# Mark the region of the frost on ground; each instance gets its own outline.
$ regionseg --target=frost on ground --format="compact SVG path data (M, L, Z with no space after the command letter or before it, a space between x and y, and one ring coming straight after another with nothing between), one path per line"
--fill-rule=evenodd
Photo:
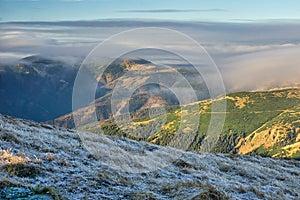
M167 147L163 147L145 143L141 143L122 138L102 136L95 137L95 135L87 133L83 134L84 138L93 141L93 145L99 148L99 154L93 155L84 146L77 131L64 129L45 124L22 120L0 115L0 191L13 187L29 188L35 190L46 190L52 195L53 199L195 199L300 199L300 161L233 155L184 152ZM131 154L143 155L147 158L136 160ZM138 170L140 166L144 170Z

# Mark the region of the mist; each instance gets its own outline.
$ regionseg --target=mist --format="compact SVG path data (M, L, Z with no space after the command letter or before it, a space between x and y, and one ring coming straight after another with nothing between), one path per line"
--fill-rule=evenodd
M219 23L197 22L157 21L152 22L146 21L136 21L124 20L122 21L112 20L104 21L56 22L0 23L0 64L14 63L25 57L33 55L39 55L61 60L72 65L79 63L100 43L114 34L134 28L147 27L161 27L173 29L181 32L189 36L194 39L203 46L217 66L223 79L227 92L238 91L264 90L276 87L282 87L299 86L300 82L299 80L300 72L298 64L300 61L300 38L299 34L300 30L299 22L288 23L284 22L261 22L239 23ZM161 64L172 66L189 65L184 61L177 58L165 57L154 52L151 54L145 54L144 57ZM173 48L182 48L192 56L196 56L193 50L179 41L173 41ZM133 45L124 41L123 45Z

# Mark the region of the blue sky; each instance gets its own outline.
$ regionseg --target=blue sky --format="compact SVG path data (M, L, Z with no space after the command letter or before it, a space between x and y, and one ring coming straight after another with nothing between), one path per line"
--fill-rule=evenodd
M292 0L231 0L185 0L187 1L179 0L0 0L0 19L2 22L15 21L52 21L75 20L116 19L145 19L168 20L181 20L204 21L241 21L264 20L296 20L300 19L300 1Z

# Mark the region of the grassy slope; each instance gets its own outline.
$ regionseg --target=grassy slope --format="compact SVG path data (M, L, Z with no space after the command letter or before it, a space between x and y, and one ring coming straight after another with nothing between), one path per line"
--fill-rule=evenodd
M226 97L227 103L226 118L222 132L216 145L213 150L216 152L229 153L252 154L257 154L265 156L300 158L300 126L299 122L300 98L300 89L288 89L284 90L261 92L242 92L231 94ZM161 145L168 145L179 131L185 132L189 132L188 127L187 129L179 130L180 118L183 115L196 115L200 114L200 124L189 148L196 151L200 151L201 143L205 137L210 119L212 114L219 115L222 113L211 113L211 101L208 100L199 102L199 110L191 110L188 106L182 109L179 107L167 107L167 112L166 123L156 123L159 119L158 117L150 120L146 110L138 115L133 122L125 122L121 128L117 126L112 119L99 123L89 124L79 129L99 133L100 126L105 134L123 136L133 139L146 141ZM184 125L191 126L193 122L189 122ZM217 100L217 103L223 100L225 98Z
M295 200L300 198L300 161L246 156L188 152L168 147L163 147L116 137L109 137L60 128L49 125L9 117L0 115L0 199L7 199L7 194L21 193L20 198L13 197L8 199L42 199L36 196L27 198L26 190L33 193L50 195L55 199L69 199L73 200L82 199L151 199L155 200L188 199L250 199ZM88 151L86 147L97 150L95 155ZM18 187L12 191L11 187Z

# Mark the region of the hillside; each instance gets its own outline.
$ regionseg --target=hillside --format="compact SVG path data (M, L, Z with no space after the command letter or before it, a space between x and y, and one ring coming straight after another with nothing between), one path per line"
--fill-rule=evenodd
M88 123L91 117L90 113L91 113L95 106L96 110L97 119L102 120L108 120L111 116L111 102L113 93L123 88L127 88L131 85L136 85L140 86L134 92L131 97L129 104L130 110L137 113L154 105L157 107L168 105L178 105L179 103L175 95L166 87L155 82L164 82L159 79L166 79L168 76L168 84L173 86L173 88L184 90L187 85L183 85L183 80L178 80L178 70L191 86L196 94L197 100L204 99L209 97L208 90L206 87L203 79L192 66L183 66L171 67L159 66L143 59L123 58L119 58L109 65L100 76L97 72L107 66L98 66L90 70L91 66L86 67L96 76L91 78L98 82L94 103L90 101L88 105L81 106L78 110L74 111L77 115L84 116L80 118L80 124L84 124ZM74 128L73 113L68 113L51 121L53 124L69 128ZM115 101L121 101L120 109L116 112L121 112L126 106L127 102L122 99L122 95L115 95Z
M260 92L244 92L234 93L222 98L214 100L214 103L218 104L226 99L227 106L224 126L221 134L216 144L213 149L214 152L225 153L233 153L268 156L275 157L300 158L300 88L295 88L293 89L285 89ZM99 133L100 127L105 134L123 136L138 140L146 141L160 145L169 145L178 131L181 117L183 115L200 115L200 121L198 131L193 133L192 141L188 149L197 151L201 151L201 145L206 136L207 131L211 116L214 115L218 116L225 113L215 113L211 112L212 99L198 102L199 110L191 110L188 106L184 107L172 106L167 107L166 124L160 124L161 128L156 132L152 132L156 128L150 126L155 124L159 117L150 119L147 109L134 115L134 122L123 123L125 127L119 128L113 119L108 120L95 123L91 123L78 128L90 132ZM149 128L143 131L151 133L146 137L135 137L127 133L145 125ZM190 121L185 130L194 125ZM214 121L215 125L220 122Z
M38 123L0 115L0 199L42 199L47 200L58 199L174 199L276 199L281 200L300 199L300 162L295 160L286 160L246 156L188 152L166 147L114 137L80 132ZM93 144L94 148L98 150L99 154L92 154L85 148L87 144ZM93 143L83 143L80 137Z
M59 60L59 58L49 58L38 55L26 57L11 64L0 64L0 94L2 98L0 100L0 113L27 119L38 121L49 121L63 115L60 120L56 120L56 124L73 127L71 116L66 114L72 112L72 95L74 83L77 73L81 63L78 61L73 61L74 63L67 61ZM116 59L106 70L101 77L93 74L90 78L98 82L98 87L95 96L95 102L99 110L98 117L102 119L108 119L110 112L110 106L108 102L110 100L112 92L111 91L114 86L127 71L145 71L136 77L143 84L145 73L149 74L154 73L167 73L160 70L158 72L156 66L150 62L142 59L135 59L123 58L121 59ZM160 105L170 104L175 105L179 103L169 91L157 85L152 84L141 88L135 92L134 97L133 109L136 110L147 107L148 99L152 99ZM130 84L134 80L129 77L124 84ZM97 66L96 69L88 69L93 72L104 66Z
M40 56L30 56L10 64L0 64L0 113L23 118L39 121L44 121L52 119L67 113L72 111L72 89L77 70L79 65L72 66L72 65L59 60L45 58Z

